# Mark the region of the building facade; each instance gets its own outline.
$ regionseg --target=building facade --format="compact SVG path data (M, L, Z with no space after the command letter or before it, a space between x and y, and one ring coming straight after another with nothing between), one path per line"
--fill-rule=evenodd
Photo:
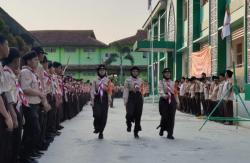
M138 31L136 35L116 41L108 45L96 39L95 35L93 30L75 30L71 31L67 30L45 30L41 31L30 31L41 43L45 50L48 54L48 59L53 61L57 61L63 64L64 66L68 64L68 67L66 71L66 74L78 79L79 78L86 80L93 80L96 76L96 69L99 64L103 64L110 58L112 54L116 54L116 57L112 59L112 62L108 63L109 75L113 75L115 78L116 76L118 81L119 79L121 63L120 54L119 50L116 45L120 45L120 44L124 47L128 47L132 49L131 45L132 45L137 41L144 39L145 34L141 34L142 31ZM147 57L144 57L143 52L129 52L133 58L133 63L143 69L142 78L147 79L146 75L147 65ZM132 63L122 55L122 67L124 71L125 76L129 75L129 70L132 65Z
M172 79L179 79L183 76L188 77L192 76L193 67L192 66L192 54L203 51L205 49L209 48L209 53L211 58L209 66L211 70L206 76L218 75L225 72L226 69L233 69L233 61L235 62L236 68L236 75L241 91L245 95L246 90L249 90L250 79L249 58L249 47L247 31L250 32L249 28L249 24L247 20L250 10L248 6L249 1L241 0L153 0L153 5L148 18L142 28L148 31L147 41L140 41L135 43L134 50L147 52L149 56L148 77L151 87L151 94L157 94L157 84L161 77L161 72L165 66L166 67L170 68L173 74ZM231 19L230 23L231 33L230 37L223 39L221 37L225 14L227 7L230 11L230 15ZM250 98L247 91L246 98Z

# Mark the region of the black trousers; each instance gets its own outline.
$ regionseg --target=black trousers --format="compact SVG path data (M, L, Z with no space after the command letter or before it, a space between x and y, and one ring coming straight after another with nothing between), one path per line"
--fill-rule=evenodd
M30 106L28 107L23 106L23 111L25 119L24 131L23 136L22 145L23 143L23 148L21 154L22 152L22 157L29 157L30 154L36 150L36 148L39 144L39 142L41 134L41 128L39 120L39 112L41 108L40 104L30 104Z
M133 121L134 123L135 121L134 131L137 132L142 130L141 127L141 119L143 107L143 100L142 96L140 92L134 92L130 91L129 94L127 103L126 108L126 122L128 127L131 127Z
M172 136L173 134L174 127L175 121L176 105L176 101L174 97L174 95L172 95L171 99L171 103L167 100L162 97L160 98L159 103L159 110L161 117L160 126L163 131L167 131L168 133L168 135Z
M233 109L233 102L234 101L230 100L225 101L227 100L223 100L223 113L224 117L232 118L234 116ZM227 121L232 123L234 121Z
M39 147L43 146L43 145L45 142L46 135L47 131L47 125L48 117L48 113L42 109L41 108L39 111L39 120L41 132L39 142ZM42 108L42 106L40 107Z
M13 131L11 142L10 162L13 163L17 163L18 161L18 157L20 153L21 145L22 132L23 126L23 117L22 108L20 108L20 111L15 110L17 116L18 124L18 128L15 128Z
M1 114L0 117L0 162L3 163L1 162L5 163L9 163L11 159L12 141L13 131L8 131L5 122L4 118Z
M94 122L94 126L95 130L97 130L101 133L103 133L104 130L106 125L108 114L108 95L105 91L102 98L101 97L100 95L96 95L94 99L93 112Z
M51 94L48 94L47 97L48 102L51 106L51 110L48 111L47 116L47 132L56 132L56 111L55 100Z
M197 92L195 94L195 115L199 115L197 116L201 115L201 107L200 94L201 93Z

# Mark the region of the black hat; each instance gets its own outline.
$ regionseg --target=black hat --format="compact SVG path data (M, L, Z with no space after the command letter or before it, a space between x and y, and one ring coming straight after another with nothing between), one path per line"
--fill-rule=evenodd
M37 54L43 54L47 55L49 53L47 53L42 49L44 48L37 46L39 47L33 47L31 50L35 51Z
M206 76L206 73L203 72L201 75Z
M32 59L38 56L36 52L32 51L28 52L21 58L24 60L25 64L27 64L27 61Z
M163 73L167 72L171 73L169 68L164 68L162 72Z
M17 48L11 47L9 51L9 53L8 57L3 59L3 65L7 65L11 63L14 59L22 57L21 56L19 50Z
M134 66L129 70L131 71L136 70L140 71L139 67L135 66Z
M193 81L197 79L195 78L197 77L193 76L191 77L191 81Z
M226 74L229 75L227 76L231 78L233 74L234 73L230 70L226 70Z
M61 67L63 65L61 63L57 62L53 62L53 67L56 68Z
M98 71L101 69L102 69L106 70L106 66L104 64L100 64L97 68L97 72Z

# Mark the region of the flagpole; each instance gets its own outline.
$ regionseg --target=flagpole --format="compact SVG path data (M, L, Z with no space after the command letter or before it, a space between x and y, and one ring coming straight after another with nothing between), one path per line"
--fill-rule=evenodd
M154 36L154 32L153 23L151 19L151 25L150 40L151 56L151 79L152 95L152 101L154 106L155 95L154 80L154 63L153 59L154 59L153 57L154 53L153 46ZM152 0L148 0L148 8L150 11L150 15L152 12Z

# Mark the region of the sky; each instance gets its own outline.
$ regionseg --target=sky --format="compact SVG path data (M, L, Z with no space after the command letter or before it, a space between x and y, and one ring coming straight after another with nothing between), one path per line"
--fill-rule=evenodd
M11 16L25 28L28 30L86 30L93 29L97 38L97 39L103 42L107 43L134 35L138 29L141 29L149 14L149 11L147 10L148 0L0 0L0 6Z

